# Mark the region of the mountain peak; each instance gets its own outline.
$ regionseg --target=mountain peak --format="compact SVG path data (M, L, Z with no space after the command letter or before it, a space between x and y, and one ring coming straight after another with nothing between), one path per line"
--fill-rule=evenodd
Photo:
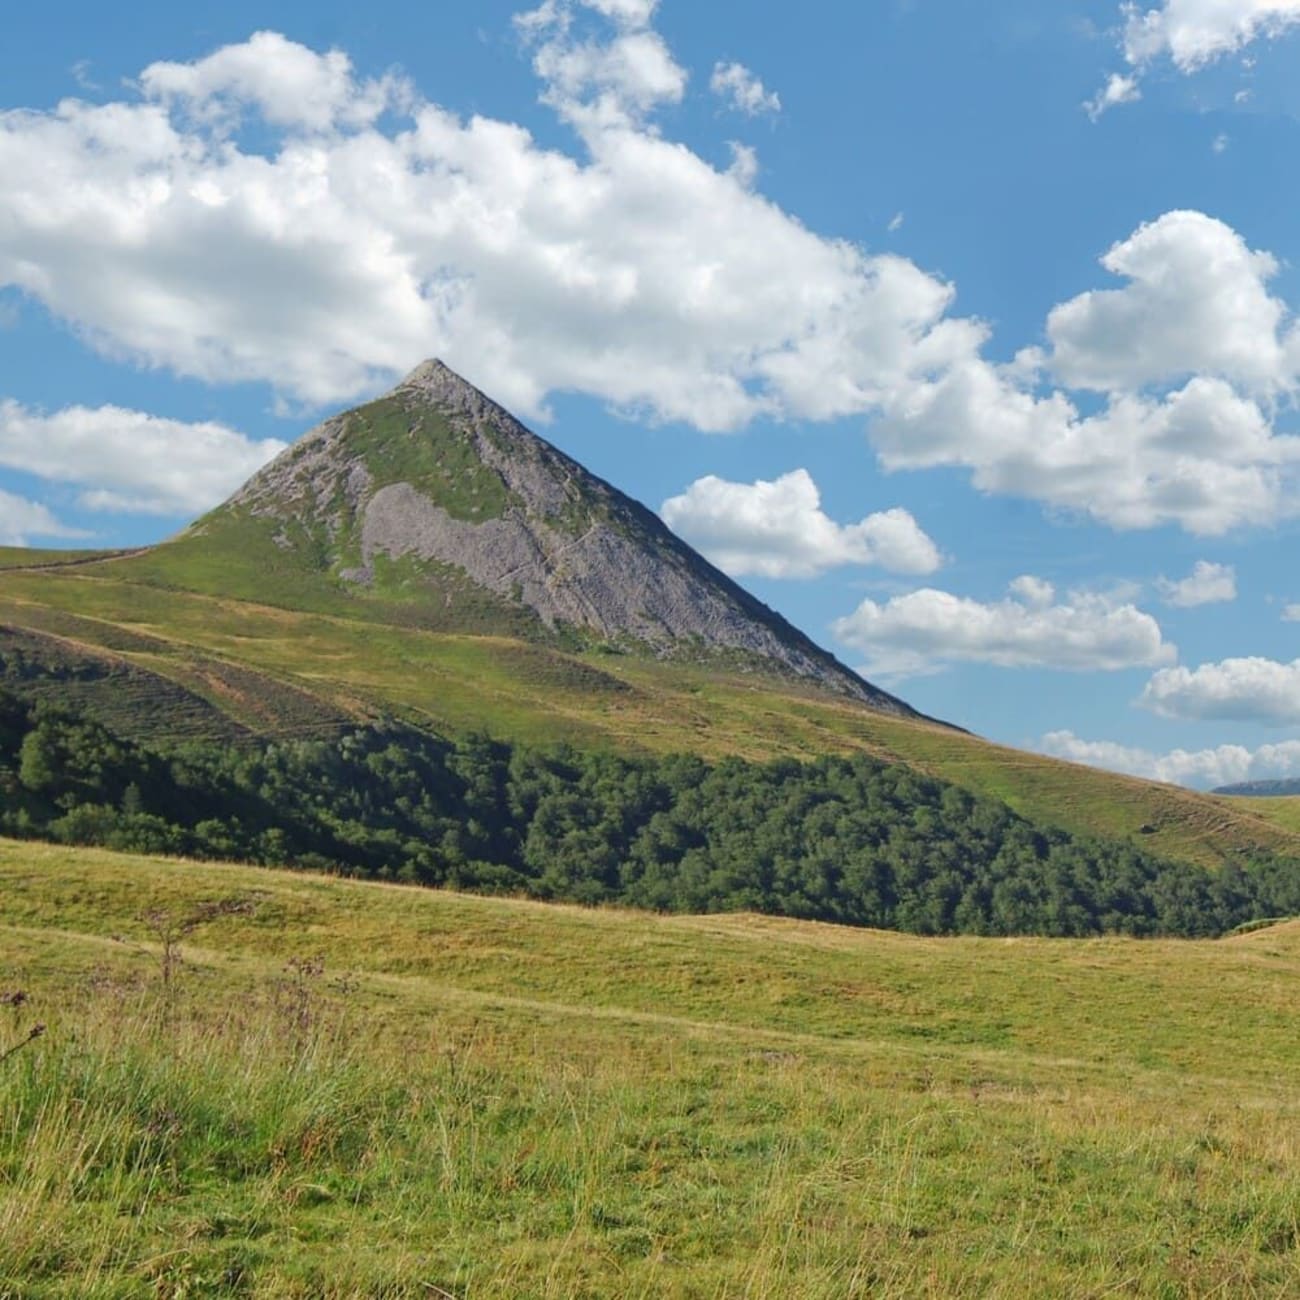
M439 358L430 358L420 363L379 401L395 401L406 407L430 408L441 412L454 423L469 427L489 425L523 435L527 439L536 438L513 418L511 414Z
M438 358L430 358L422 362L407 374L392 390L393 394L405 391L415 392L435 401L450 399L458 402L473 398L486 400L484 394Z

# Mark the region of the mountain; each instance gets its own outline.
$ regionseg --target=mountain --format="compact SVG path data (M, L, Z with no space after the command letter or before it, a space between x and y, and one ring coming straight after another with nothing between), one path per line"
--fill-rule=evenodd
M299 570L278 596L288 605L384 608L404 622L447 631L502 632L578 649L596 646L665 658L730 658L738 665L791 677L895 715L913 715L908 705L866 682L703 559L645 508L543 440L438 360L425 361L382 398L327 420L300 439L231 498L155 555L164 567L186 569L194 551L228 583L232 573L263 575Z
M0 548L0 690L75 705L119 735L159 745L334 737L360 724L390 719L444 738L483 734L521 745L569 744L583 751L761 760L864 753L1004 802L1024 817L1077 834L1130 840L1147 852L1210 868L1264 851L1300 857L1300 828L1269 804L1220 799L999 746L929 719L858 677L702 559L645 509L546 443L446 367L429 361L378 400L324 421L215 510L166 543L134 551L68 552Z

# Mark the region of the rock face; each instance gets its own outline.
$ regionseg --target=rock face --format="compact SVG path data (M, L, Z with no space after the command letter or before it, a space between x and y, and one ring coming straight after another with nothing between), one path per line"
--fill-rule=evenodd
M278 522L277 546L299 546L304 527L337 579L369 591L394 561L435 583L439 575L456 572L503 603L526 607L547 630L574 629L587 637L660 655L732 653L891 713L913 714L905 704L861 679L681 542L650 512L551 446L439 361L427 361L381 399L326 421L262 471L221 509Z

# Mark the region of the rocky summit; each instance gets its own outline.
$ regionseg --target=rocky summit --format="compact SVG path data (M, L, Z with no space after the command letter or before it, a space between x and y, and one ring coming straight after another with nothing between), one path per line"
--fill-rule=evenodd
M912 715L909 706L869 684L707 562L649 511L553 447L440 361L423 362L384 397L326 420L249 481L229 502L194 525L181 542L205 540L218 552L236 545L247 563L259 549L269 570L292 558L355 599L400 605L407 620L453 630L456 610L477 614L462 630L518 634L521 615L536 635L566 637L583 645L666 657L723 658L737 666L773 670L891 713Z

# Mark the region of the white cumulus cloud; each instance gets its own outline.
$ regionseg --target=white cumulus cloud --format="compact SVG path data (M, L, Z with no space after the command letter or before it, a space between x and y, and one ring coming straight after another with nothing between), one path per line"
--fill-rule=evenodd
M546 88L542 99L581 129L593 130L630 127L639 123L657 107L681 101L689 77L651 24L657 4L646 0L546 0L540 7L516 16L515 25L534 46L533 67ZM577 21L586 9L614 23L615 34L594 33Z
M199 513L215 506L286 446L275 440L254 441L217 423L185 423L113 406L66 408L52 413L36 412L10 400L0 400L0 466L82 488L80 503L86 509L174 515ZM37 531L30 523L22 531Z
M1012 583L1010 597L988 604L928 587L881 603L868 599L852 614L835 622L832 630L841 641L868 656L867 671L892 678L933 672L955 662L973 662L1013 668L1029 667L1076 671L1105 671L1173 663L1176 649L1164 640L1158 621L1129 602L1099 593L1072 592L1059 602L1050 583L1027 575Z
M0 489L0 545L13 546L26 546L32 538L67 538L85 537L85 533L65 526L45 506Z
M710 475L695 481L685 492L664 502L660 512L665 522L731 576L756 575L775 578L810 577L842 565L877 565L897 573L931 574L943 562L939 550L908 511L897 508L872 514L854 524L841 525L822 512L819 489L806 469L797 469L771 482L735 483Z
M1110 741L1084 740L1067 729L1046 734L1038 745L1041 752L1071 761L1122 773L1200 789L1207 789L1254 780L1279 779L1300 775L1300 740L1264 745L1252 750L1243 746L1227 744L1199 750L1175 749L1163 754Z
M1111 108L1138 100L1142 97L1137 78L1130 75L1115 73L1110 76L1104 86L1092 100L1085 102L1084 107L1091 120L1095 122Z
M1138 700L1141 705L1165 717L1178 719L1251 721L1277 725L1300 722L1300 658L1287 664L1260 657L1241 657L1204 664L1192 669L1181 667L1162 669L1153 675Z
M1050 582L1032 575L1020 575L1009 584L1009 589L1012 595L1031 608L1046 608L1054 602L1056 594L1055 586Z
M598 11L556 4L527 28L547 98L576 123L582 156L542 147L520 126L486 117L460 118L391 80L359 80L343 57L262 35L188 65L155 64L140 76L141 97L99 105L68 99L49 112L0 113L0 280L39 301L103 350L212 382L265 381L290 398L325 404L372 392L427 355L438 355L526 416L543 416L548 392L582 391L629 410L710 430L738 428L759 414L819 418L866 413L908 372L951 302L952 288L899 257L873 257L849 242L821 237L752 189L752 159L722 171L641 119L680 92L684 77L646 22L653 7L606 4L614 29ZM277 75L289 65L303 98L276 98ZM229 132L232 114L257 131Z
M1027 497L1084 514L1123 531L1174 524L1193 534L1211 536L1295 514L1300 507L1296 489L1296 467L1300 459L1300 438L1275 434L1260 406L1218 379L1199 378L1161 398L1117 391L1097 414L1086 416L1060 391L1043 397L1024 390L1008 371L977 358L955 364L933 379L921 380L872 427L872 439L887 469L918 469L946 465L969 467L978 489Z
M388 384L425 356L437 355L525 417L544 420L550 393L581 392L643 419L683 421L706 432L741 428L757 418L816 421L860 416L885 468L966 467L980 490L1018 495L1125 529L1172 525L1207 536L1300 513L1300 439L1273 427L1297 390L1297 332L1286 305L1268 291L1277 263L1226 225L1200 213L1168 213L1113 246L1103 265L1126 283L1075 296L1049 315L1044 343L1004 366L988 359L989 326L954 314L955 287L909 260L819 235L756 190L757 158L742 145L721 168L664 134L655 114L681 100L688 78L655 28L652 0L549 0L518 19L546 100L577 132L573 151L545 148L516 123L448 112L396 74L364 78L346 57L263 32L190 63L153 63L118 101L0 112L0 283L38 302L101 351L213 383L264 381L282 397L320 405L358 398Z
M1244 49L1259 39L1278 38L1300 21L1300 0L1164 0L1160 5L1145 10L1134 0L1127 0L1120 8L1124 20L1120 45L1131 72L1113 73L1095 99L1084 105L1095 121L1107 108L1140 98L1140 78L1153 64L1167 57L1178 71L1188 76L1224 57ZM1237 92L1237 102L1242 102L1249 92Z
M1173 606L1187 608L1232 601L1237 598L1236 575L1233 566L1199 560L1186 578L1176 581L1160 578L1156 585L1166 603Z
M718 62L714 67L710 81L710 90L734 109L749 116L756 116L763 113L778 113L781 108L781 102L778 94L768 90L755 74L739 62Z
M1140 67L1167 55L1181 72L1190 73L1261 38L1275 38L1300 21L1300 0L1166 0L1161 6L1143 12L1136 3L1125 6L1124 52L1130 64Z
M746 190L753 188L760 169L756 149L739 142L732 141L728 143L732 156L732 162L727 174L733 178Z
M1300 438L1274 431L1270 413L1277 397L1294 393L1300 373L1300 336L1285 304L1269 295L1264 284L1277 268L1270 254L1252 251L1231 227L1197 212L1170 212L1118 244L1102 260L1107 269L1130 279L1124 288L1085 293L1053 309L1047 320L1049 350L1027 349L1008 367L985 361L977 342L953 343L971 323L945 319L923 346L934 351L942 339L951 350L929 377L912 377L897 389L872 429L873 440L887 468L965 465L980 489L1026 496L1087 514L1120 530L1173 524L1195 534L1213 535L1297 513ZM1070 388L1104 393L1099 410L1083 415ZM1042 391L1037 385L1045 373L1056 376L1064 387Z
M169 107L176 106L216 125L237 123L241 111L256 111L271 125L327 131L340 124L360 126L372 123L384 110L404 103L413 92L401 77L390 76L375 80L357 81L349 57L336 49L321 55L272 31L261 31L242 44L225 47L195 63L156 62L145 69L139 81L146 98Z
M1194 375L1218 377L1250 391L1268 394L1294 387L1300 366L1300 337L1284 303L1268 294L1267 283L1279 270L1271 254L1251 250L1237 232L1222 222L1195 211L1173 211L1141 227L1102 256L1103 268L1129 282L1122 288L1087 292L1052 309L1046 327L1052 346L1049 365L1066 386L1103 391L1132 390L1159 383L1180 382Z

